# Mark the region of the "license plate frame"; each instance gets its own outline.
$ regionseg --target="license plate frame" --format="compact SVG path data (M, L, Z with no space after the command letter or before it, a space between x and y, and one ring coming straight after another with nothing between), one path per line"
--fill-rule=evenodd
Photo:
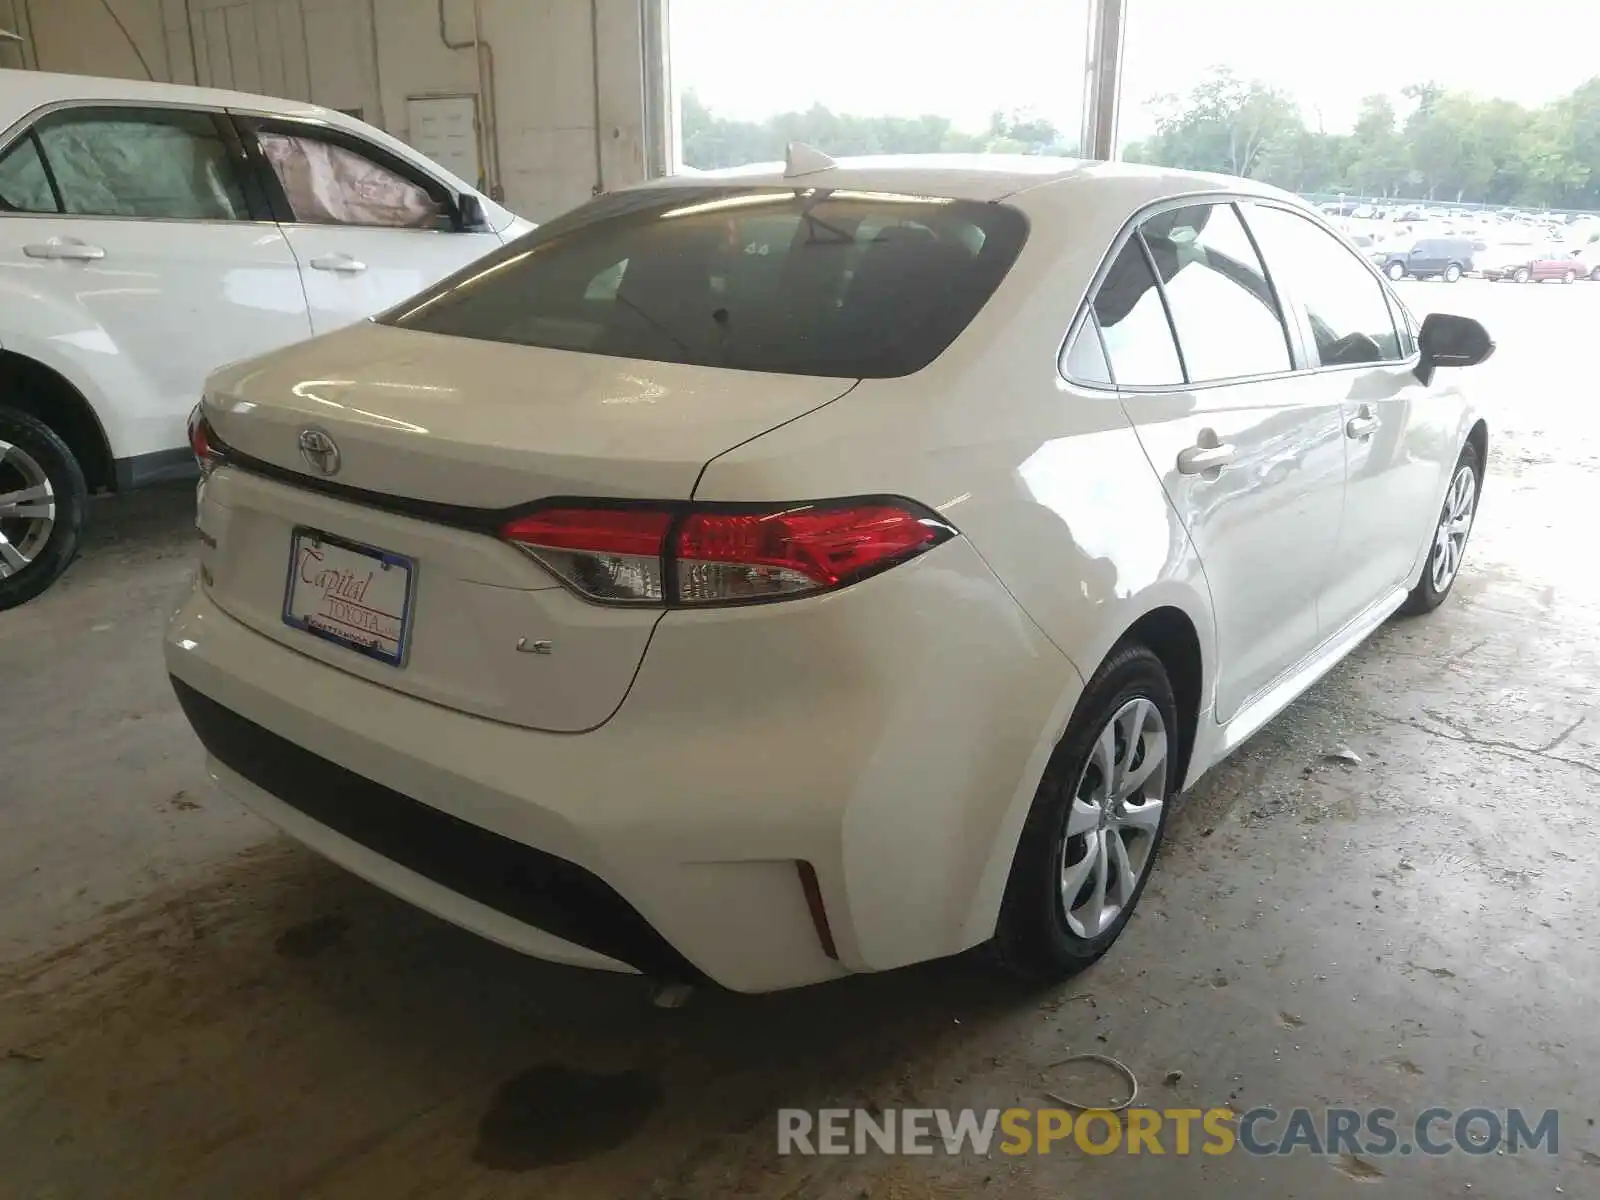
M410 557L298 524L292 528L283 599L282 618L286 625L397 669L403 669L408 659L417 580L417 563ZM332 625L314 623L312 619L317 613L296 614L296 590L303 582L299 568L307 544L313 547L331 546L372 562L379 570L388 571L397 569L405 572L401 610L398 615L379 609L369 609L349 599L336 598L336 603L349 604L391 621L398 620L398 634L392 640L380 634L375 639L363 640L359 630L324 614L323 619ZM391 652L384 643L394 641L395 649Z

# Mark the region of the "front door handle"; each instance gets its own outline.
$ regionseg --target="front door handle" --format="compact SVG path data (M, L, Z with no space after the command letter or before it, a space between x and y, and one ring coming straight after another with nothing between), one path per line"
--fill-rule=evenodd
M1236 450L1232 444L1220 442L1213 430L1208 428L1201 430L1195 445L1180 451L1177 457L1177 468L1180 473L1188 475L1213 473L1217 472L1234 461Z
M313 269L343 273L360 273L367 269L366 264L343 253L337 253L316 257L310 260L310 265Z
M1380 423L1378 418L1373 414L1369 405L1362 404L1355 415L1346 423L1345 430L1347 437L1354 439L1363 440L1371 436L1378 428Z
M23 246L23 253L30 258L55 260L96 261L106 258L106 253L103 248L74 240L41 242Z

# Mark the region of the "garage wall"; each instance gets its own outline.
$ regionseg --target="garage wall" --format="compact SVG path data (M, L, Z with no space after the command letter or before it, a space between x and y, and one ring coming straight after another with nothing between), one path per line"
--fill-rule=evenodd
M477 116L484 130L480 167L483 178L512 208L536 220L548 218L590 197L598 187L612 188L646 178L648 162L664 162L664 99L648 100L646 89L664 87L660 58L647 70L647 54L661 55L658 35L666 0L477 0L485 51L472 49L474 0L375 0L0 0L0 21L28 37L21 63L39 69L218 86L307 100L351 112L410 141L408 100L421 97L477 96L480 74L486 83Z

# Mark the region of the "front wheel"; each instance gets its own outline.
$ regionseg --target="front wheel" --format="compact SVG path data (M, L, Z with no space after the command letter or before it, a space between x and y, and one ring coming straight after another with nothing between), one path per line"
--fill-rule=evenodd
M1519 284L1524 284L1529 282L1531 278L1531 272L1528 268L1524 267L1516 270L1512 277L1514 281Z
M1386 273L1389 278L1396 281L1403 279L1406 275L1407 271L1405 265L1399 262L1391 262L1386 269Z
M1600 282L1600 266L1596 266L1589 272L1589 279L1593 281Z
M49 428L27 413L0 406L0 611L13 608L39 595L60 577L75 555L89 497L81 469L67 445Z
M1577 278L1577 272L1569 267L1563 274L1562 279L1564 284L1571 284L1575 282Z
M1464 446L1443 503L1421 577L1400 609L1403 614L1418 615L1433 611L1445 601L1458 575L1467 542L1473 525L1482 482L1482 469L1476 447L1470 442Z
M1462 278L1462 270L1460 266L1452 263L1446 269L1443 277L1446 283L1456 283Z
M1005 893L993 947L1002 964L1021 975L1044 981L1058 981L1090 965L1106 952L1125 927L1144 888L1163 835L1176 779L1178 728L1173 692L1161 661L1146 647L1131 642L1115 652L1090 681L1041 781L1022 832Z

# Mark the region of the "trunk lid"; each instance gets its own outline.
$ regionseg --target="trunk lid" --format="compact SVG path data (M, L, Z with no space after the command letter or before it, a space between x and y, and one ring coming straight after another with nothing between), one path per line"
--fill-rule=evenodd
M365 323L223 370L210 379L205 413L224 443L274 466L366 491L443 504L498 510L555 495L687 500L704 465L717 454L842 396L856 383L851 379L785 375L620 358L452 337ZM298 437L307 427L325 432L337 445L340 457L335 475L323 476L301 454Z
M556 496L687 499L710 458L847 392L854 381L747 373L471 341L364 325L219 373L209 385L205 413L220 439L238 452L296 475L223 465L201 486L202 583L221 609L259 633L333 667L430 702L526 728L577 733L603 724L624 700L662 610L597 606L567 590L530 556L495 536L493 511ZM368 620L403 635L404 651L385 660L311 626L310 610L360 639ZM320 474L300 453L299 434L308 426L324 431L339 447L338 470ZM384 503L362 493L491 511L481 520L453 520L459 513ZM301 487L301 476L342 488ZM329 568L309 566L308 544ZM351 546L373 552L377 558L351 557Z

